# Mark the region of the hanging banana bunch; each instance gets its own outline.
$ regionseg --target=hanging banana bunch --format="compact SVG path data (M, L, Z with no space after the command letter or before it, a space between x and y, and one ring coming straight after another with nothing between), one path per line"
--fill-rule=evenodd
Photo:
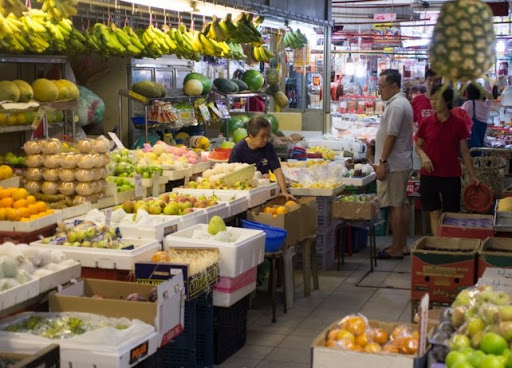
M77 11L76 7L79 1L75 0L38 0L38 2L42 3L42 11L48 13L50 18L60 20L66 18L70 18L76 15Z
M3 16L7 17L10 13L14 14L16 17L20 17L24 14L22 13L28 11L28 8L19 0L0 0L0 12Z
M263 46L255 46L253 50L253 56L256 61L261 62L269 62L275 55L270 51L269 51L267 47Z

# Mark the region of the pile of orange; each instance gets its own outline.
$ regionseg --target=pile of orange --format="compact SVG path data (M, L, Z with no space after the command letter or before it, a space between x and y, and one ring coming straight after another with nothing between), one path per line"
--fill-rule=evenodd
M382 328L376 328L369 326L367 319L360 315L349 315L342 320L338 325L330 330L326 338L326 347L339 348L358 352L379 353L415 354L418 348L418 343L419 335L417 331L413 331L409 326L403 325L396 326L390 334Z
M293 201L289 200L291 201L287 201L284 205L280 206L266 206L263 211L265 213L272 214L274 218L278 216L276 215L281 215L286 214L290 212L289 208L297 205L297 203Z
M47 208L46 202L37 201L35 197L29 194L25 188L0 188L0 221L23 221L21 222L31 221L54 213L54 211Z
M3 180L11 178L13 175L13 171L11 167L7 165L1 165L0 168L0 180Z

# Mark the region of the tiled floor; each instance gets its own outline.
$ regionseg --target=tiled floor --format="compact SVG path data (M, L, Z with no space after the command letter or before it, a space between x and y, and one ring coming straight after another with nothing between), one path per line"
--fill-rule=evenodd
M366 249L358 254L345 258L345 262L340 271L333 270L320 272L320 289L307 298L303 296L302 274L296 271L295 280L295 305L284 315L282 305L278 305L277 323L271 323L271 305L264 289L258 291L248 315L248 328L246 345L217 368L305 368L311 366L311 344L314 338L330 324L348 314L359 312L372 319L409 322L411 318L410 313L410 257L406 257L402 260L392 260L378 261L378 266L373 273L369 274L369 251ZM389 245L390 238L379 237L376 244L380 248ZM412 245L415 239L410 239L408 245Z

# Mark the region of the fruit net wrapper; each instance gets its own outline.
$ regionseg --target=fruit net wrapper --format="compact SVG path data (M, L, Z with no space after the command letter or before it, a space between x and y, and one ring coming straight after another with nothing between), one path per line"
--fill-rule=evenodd
M285 178L293 182L299 182L306 187L322 181L325 185L332 185L334 186L341 183L341 179L347 170L343 163L332 162L327 165L316 165L309 167L290 167L283 164L282 169Z
M117 346L128 340L134 335L139 335L141 331L154 332L154 327L139 320L132 320L125 318L111 318L95 314L74 312L48 313L37 313L25 313L6 320L0 327L0 336L9 336L12 334L23 336L28 334L32 335L29 340L49 341L56 340L78 343L85 347L92 345L113 346Z
M449 308L447 308L440 318L440 323L433 331L429 340L433 347L432 354L437 361L442 362L450 351L457 351L468 347L478 350L485 350L485 335L491 332L493 340L501 340L497 335L504 337L501 343L507 346L512 337L512 298L507 292L485 283L481 283L461 291Z

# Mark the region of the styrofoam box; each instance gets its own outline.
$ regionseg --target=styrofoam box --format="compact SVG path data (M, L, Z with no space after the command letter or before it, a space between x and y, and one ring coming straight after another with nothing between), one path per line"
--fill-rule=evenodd
M30 232L38 230L59 222L61 218L60 211L57 210L52 214L42 217L38 219L26 222L8 221L0 221L0 231L17 232Z
M192 174L196 174L201 173L205 171L210 168L210 162L208 161L204 161L206 162L203 162L192 165L191 170L192 168Z
M9 349L10 352L20 354L32 354L52 343L58 343L60 346L60 366L70 368L93 368L97 367L108 368L128 368L134 366L143 360L137 360L130 364L131 351L141 345L147 342L147 354L144 359L155 353L157 348L157 333L152 325L146 325L134 330L129 339L125 340L122 345L114 346L98 342L98 344L82 343L65 340L54 340L26 333L16 333L0 331L0 350ZM101 330L96 330L84 334L77 337L82 337L88 334L90 339ZM25 317L26 314L16 315L15 320Z
M234 196L223 193L225 191L217 191L215 194L219 199L221 203L225 203L228 209L227 214L225 217L229 217L234 216L247 211L248 207L248 197L244 195L239 194Z
M347 186L363 186L368 184L376 180L376 173L374 172L364 177L343 177L342 179L342 183Z
M153 186L154 178L141 178L141 182L142 186L148 188ZM169 180L168 176L160 175L158 183L161 184L166 184ZM135 178L133 177L126 177L122 179L125 179L129 181L133 184L135 184ZM112 176L112 178L119 178L116 176Z
M114 195L116 205L124 203L127 200L134 200L135 198L135 190L131 190L127 191L121 192L116 192Z
M139 239L123 238L124 243L133 244L135 248L132 250L108 249L98 248L89 248L77 247L43 244L42 241L37 241L30 244L32 246L49 250L60 250L70 259L74 259L80 262L82 267L87 267L107 269L133 270L135 262L139 262L148 261L155 252L161 249L160 243L156 240L148 239Z
M28 282L6 290L1 292L0 293L0 311L30 299L38 295L39 295L40 282L39 279L34 279Z
M344 189L345 185L341 185L335 188L290 188L290 194L297 196L309 196L328 197L332 197L337 195L341 193Z
M186 177L188 177L192 175L193 171L191 167L187 168L175 170L163 170L163 171L162 175L166 177L171 181L182 179Z
M60 221L76 217L85 214L91 210L93 208L91 203L87 201L87 203L80 204L75 206L66 208L59 211L60 216L59 221Z
M229 215L229 209L227 203L223 202L219 202L218 204L210 207L204 208L204 212L205 211L207 216L207 220L205 221L209 222L211 218L215 216L219 216L223 218L223 219L228 217Z
M233 305L256 289L257 273L257 266L234 278L221 277L219 282L213 287L213 305L219 307L229 307Z
M93 209L94 208L101 209L114 206L116 205L115 198L114 196L108 196L98 200L97 202L92 204Z
M78 261L77 263L68 267L64 269L53 272L46 276L39 278L39 294L55 288L68 282L72 279L80 277L81 273L81 266Z
M334 140L312 139L308 139L308 147L319 146L327 148L333 150L338 151L361 152L365 152L366 147L363 143L359 141L339 140Z
M19 188L20 186L20 176L14 176L10 178L3 180L0 181L0 187L5 188Z
M263 262L265 245L265 232L258 230L246 229L242 228L228 227L228 230L232 232L238 236L237 241L232 243L210 240L208 241L192 238L193 232L198 229L207 231L208 225L203 224L196 225L167 236L164 240L164 249L184 247L185 248L218 248L220 255L220 276L234 278L244 273Z

